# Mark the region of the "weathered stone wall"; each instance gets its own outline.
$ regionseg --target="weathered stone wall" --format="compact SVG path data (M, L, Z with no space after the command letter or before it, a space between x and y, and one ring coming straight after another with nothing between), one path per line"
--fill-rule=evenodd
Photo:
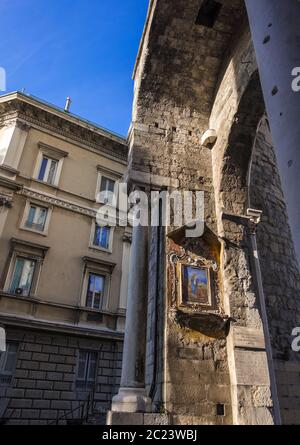
M221 211L223 207L229 211L242 214L245 210L245 192L247 171L257 125L263 113L264 108L257 69L255 55L247 22L243 22L239 29L224 60L217 87L209 121L209 127L216 130L218 138L212 151L213 181L215 192L218 221L218 228L220 235L222 232ZM234 197L230 196L233 190ZM243 95L245 99L241 104ZM239 141L235 140L238 135ZM233 155L235 158L232 162Z
M77 408L84 403L88 396L88 392L77 390L75 385L78 349L98 351L98 365L94 399L94 413L99 423L105 423L106 412L110 406L112 397L117 391L121 374L122 344L118 342L63 335L57 335L49 333L7 328L7 340L17 342L19 349L18 349L16 370L10 387L0 387L1 406L8 406L3 416L9 424L42 424L53 423L67 412ZM81 414L79 409L65 418L69 420L79 418Z
M291 331L299 322L299 278L287 220L286 212L273 150L269 137L259 132L257 138L257 146L254 154L252 171L251 198L249 203L247 177L258 125L264 113L264 104L250 34L247 29L233 44L229 58L225 60L210 120L210 127L217 131L218 139L213 151L213 164L215 193L219 233L224 239L224 288L228 298L228 311L238 322L239 326L248 326L262 331L262 321L255 274L249 227L241 220L222 220L223 211L237 215L245 215L248 207L262 209L264 215L257 234L266 302L279 401L283 423L299 423L298 390L296 386L298 382L298 370L297 359L291 349ZM238 415L243 423L256 421L257 415L253 417L252 406L259 410L258 422L267 421L267 411L272 409L272 403L265 398L259 403L253 397L257 389L244 386L243 390L237 389L236 397L243 406ZM230 359L230 368L232 371L234 359Z
M249 205L247 176L258 124L265 110L253 47L242 2L224 1L220 14L213 28L198 26L195 22L200 4L195 0L157 1L153 0L135 73L135 95L129 160L132 178L135 171L139 171L139 182L149 186L195 190L203 190L205 194L205 221L222 242L220 268L221 273L220 308L236 320L226 341L196 336L193 331L185 330L176 324L170 305L165 303L167 315L166 347L160 350L160 367L166 366L166 381L159 377L163 407L173 414L173 423L212 423L271 424L275 422L276 394L272 385L272 354L268 353L268 339L266 321L260 298L256 266L253 250L253 223L246 217ZM287 233L277 228L286 221L280 191L273 181L273 198L268 204L268 211L279 222L275 232L270 219L262 223L258 239L266 263L275 262L274 270L262 267L269 319L275 318L270 327L279 396L282 409L290 405L290 415L283 413L284 422L295 420L298 405L296 384L298 369L296 363L288 364L281 355L289 346L287 336L290 328L297 325L297 318L290 313L299 309L295 303L298 276L293 260L289 263L288 256L294 256ZM170 292L169 277L166 281L167 291L158 295L152 289L149 295L147 363L147 384L150 389L153 370L155 296L166 302ZM165 254L157 260L157 237L153 233L150 254L149 283L155 283L161 269L167 277L166 260L171 248L168 241ZM200 138L208 128L216 130L218 138L212 151L200 145ZM283 305L276 305L274 311L270 311L274 298L282 294L285 287L293 297L286 302L288 309L282 317ZM276 292L272 284L275 271L285 273L289 281L282 280ZM258 175L262 175L263 164L272 164L271 157L261 156L257 161ZM214 408L217 402L225 404L227 414L219 419ZM278 236L282 239L273 249L269 249L270 236ZM276 260L274 255L282 254L286 250L286 262ZM284 336L286 340L276 340L276 332ZM161 339L164 335L162 325L159 329ZM288 366L290 370L289 377L285 372ZM289 394L295 398L283 398ZM256 193L261 195L259 186ZM284 385L285 378L289 386Z
M227 342L227 348L231 381L233 417L233 423L257 424L274 423L274 415L267 352L264 347L264 331L253 258L253 251L251 237L251 225L246 217L248 204L247 174L258 123L264 112L264 106L254 52L247 23L244 21L233 40L229 51L225 57L217 88L210 118L210 128L216 130L218 138L212 153L213 173L217 214L218 234L223 240L222 264L223 287L225 295L225 306L228 314L236 320ZM244 344L239 338L248 338L248 344ZM257 369L256 373L251 371Z
M300 424L300 354L293 351L291 347L292 341L291 333L294 328L300 325L300 280L295 252L294 251L280 179L276 162L276 157L267 123L264 119L258 130L252 161L250 195L251 206L263 210L262 220L257 229L257 239L268 318L269 327L275 365L277 385L283 424Z
M226 334L217 335L216 326L211 326L211 314L225 316L223 296L221 289L221 279L219 265L220 256L219 245L207 245L205 232L203 237L197 240L180 238L175 241L168 239L169 258L168 265L168 302L169 306L167 336L168 353L167 368L167 383L168 407L173 416L173 422L181 424L232 424L230 384L226 347ZM213 286L212 303L210 307L203 306L201 309L194 307L189 308L178 304L178 275L177 260L181 258L189 260L203 258L216 264L216 270L212 277ZM189 324L192 317L200 317L192 329ZM222 405L225 413L221 415L217 413L217 405ZM177 258L174 263L171 259L175 254Z
M234 33L234 21L243 14L239 2L224 2L216 28L210 29L195 24L200 5L198 1L168 0L160 2L153 2L153 14L149 14L150 20L137 66L135 80L135 96L129 161L132 179L135 172L153 175L157 186L165 187L172 191L174 186L180 190L205 191L205 221L212 230L216 230L216 221L211 155L211 150L200 145L200 138L207 127L218 74L224 54ZM155 402L167 402L161 407L174 413L173 423L187 422L206 423L231 423L228 367L224 343L204 336L200 339L178 328L171 316L168 316L166 338L167 345L163 345L164 331L163 315L168 295L163 290L158 293L154 288L158 275L161 271L163 275L159 282L162 290L166 272L165 259L169 252L168 248L157 257L156 234L152 236L149 264L149 290L147 362L147 388L152 388L155 344L155 299L160 301L159 342L157 354L159 361L156 384L160 387L155 392ZM218 418L216 412L216 405L219 401L227 404L226 415ZM166 387L162 387L164 366L168 366ZM222 370L219 374L216 365ZM159 261L159 272L156 268Z

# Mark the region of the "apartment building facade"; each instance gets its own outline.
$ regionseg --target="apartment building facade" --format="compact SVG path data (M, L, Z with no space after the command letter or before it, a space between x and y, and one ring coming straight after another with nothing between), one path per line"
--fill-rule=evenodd
M82 422L97 417L97 422L103 422L112 397L117 391L120 375L127 292L127 277L131 236L127 227L99 225L96 216L99 208L110 203L110 192L117 193L118 183L126 170L127 158L126 140L68 112L21 93L12 93L0 97L0 324L6 331L6 351L0 354L0 418L2 423L15 424L37 424Z

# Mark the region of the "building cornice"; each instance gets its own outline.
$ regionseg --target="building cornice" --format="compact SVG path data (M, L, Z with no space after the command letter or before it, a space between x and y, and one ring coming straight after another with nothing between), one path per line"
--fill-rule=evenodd
M41 151L53 153L60 158L67 157L69 153L65 151L49 145L41 142L39 142L38 145Z
M50 204L78 213L95 218L97 214L97 210L74 203L70 201L46 194L42 192L25 187L19 191L19 195L20 194L29 198L33 198L46 203Z
M63 111L50 106L31 97L26 96L19 93L13 93L9 95L0 96L0 126L7 126L15 124L27 128L32 127L53 132L58 135L78 143L103 155L112 159L126 163L128 151L126 140L94 125L78 118Z
M123 340L124 336L124 333L110 330L90 329L85 326L67 326L66 324L62 324L53 322L43 321L28 319L5 314L0 316L0 321L5 327L6 325L23 328L28 328L41 331L61 333L65 333L69 335L84 336L90 338L112 339L119 340Z
M19 302L27 306L26 311L10 313L6 312L1 306L0 322L5 326L27 327L33 329L62 332L72 335L85 335L89 337L100 337L122 339L124 335L123 333L110 328L108 319L113 319L124 318L127 313L122 311L114 312L102 310L98 311L85 307L77 306L61 303L46 301L31 297L22 297L10 294L0 290L0 306L3 299L3 308L6 307L6 301ZM58 320L44 319L39 318L37 314L38 308L46 308L63 311L71 311L69 314L72 320L68 322L62 319ZM104 326L93 325L89 322L83 322L84 314L97 314L103 317Z
M19 183L12 179L1 176L0 177L0 186L2 186L8 189L15 191L20 191L23 189L23 185Z
M21 246L27 248L31 248L36 249L41 251L45 254L50 248L49 246L39 245L41 244L34 243L24 240L13 238L11 238L11 243L13 247Z
M101 266L107 268L111 274L116 265L116 263L110 262L109 261L93 257L85 256L82 259L85 264L88 265L96 265Z
M51 195L47 194L43 192L26 187L24 187L17 193L28 198L35 199L39 201L59 207L74 212L93 218L97 218L97 213L101 206L96 209L78 204L68 200ZM127 214L119 211L117 212L118 216L116 218L118 223L123 226L127 219L126 220ZM109 224L115 225L116 222L115 219L110 219L109 214L106 221L108 225Z

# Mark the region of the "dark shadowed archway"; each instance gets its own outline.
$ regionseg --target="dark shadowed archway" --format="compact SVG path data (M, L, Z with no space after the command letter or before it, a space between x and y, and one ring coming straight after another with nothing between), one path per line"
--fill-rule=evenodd
M227 211L240 215L245 214L247 198L247 175L258 125L264 113L265 109L263 97L258 73L256 70L252 75L241 99L234 120L229 137L223 160L221 177L220 194L222 205Z

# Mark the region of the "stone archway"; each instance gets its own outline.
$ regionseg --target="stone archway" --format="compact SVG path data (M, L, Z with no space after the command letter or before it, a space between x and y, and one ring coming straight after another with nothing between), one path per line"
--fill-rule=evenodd
M295 327L300 325L300 280L297 261L287 215L287 211L278 170L276 156L267 119L263 119L258 127L252 155L252 160L250 180L249 199L251 207L262 209L262 217L256 234L264 294L275 372L282 422L286 424L300 424L300 412L299 387L295 378L300 372L300 354L292 350L292 332Z
M229 134L225 141L224 155L221 163L220 186L217 198L217 208L222 209L221 226L223 242L223 280L224 292L228 313L236 320L231 331L227 345L232 391L232 402L234 423L241 424L271 424L275 423L273 405L276 398L276 389L271 396L272 368L272 361L265 347L266 341L265 335L268 331L263 322L264 318L261 309L257 272L254 259L252 240L253 225L247 216L248 198L248 172L259 123L265 111L264 103L258 74L256 70L250 78L238 105Z
M267 120L263 118L265 111L259 76L256 70L252 75L241 98L227 139L221 166L219 193L217 197L218 207L223 209L222 223L223 251L223 277L224 289L230 315L237 320L228 347L228 351L233 385L232 396L236 423L273 423L274 410L273 406L278 396L281 417L283 423L297 423L294 412L287 408L287 397L293 397L293 406L300 407L294 382L295 373L299 371L299 357L291 349L291 333L293 328L299 325L300 303L300 283L295 252L293 246L275 155ZM264 337L265 344L269 337L271 348L267 359L262 357L265 352L262 348L259 356L255 350L255 344L245 347L236 340L241 331L251 335ZM255 266L256 261L251 240L253 227L245 217L249 207L263 211L261 222L256 229L259 261L259 272ZM251 368L265 363L265 370L260 369L261 375L250 374L248 381L239 376L245 360ZM273 401L267 379L273 373ZM265 318L262 313L262 305L266 305ZM259 291L259 278L263 282ZM238 335L233 334L237 329Z
M247 178L258 125L265 111L258 73L256 70L252 75L238 106L228 137L221 167L220 186L218 197L218 208L223 209L222 228L224 242L224 284L230 283L228 291L231 296L229 300L231 315L240 322L254 324L257 328L260 324L260 318L257 311L258 307L255 301L255 289L251 269L251 245L249 237L249 230L248 221L245 217L248 203L248 191ZM226 215L233 215L227 218ZM254 319L250 322L253 315Z
M264 113L265 109L259 76L256 70L252 75L238 105L227 143L227 147L224 154L221 170L220 195L221 206L230 212L241 215L245 214L247 201L247 175L258 125Z

